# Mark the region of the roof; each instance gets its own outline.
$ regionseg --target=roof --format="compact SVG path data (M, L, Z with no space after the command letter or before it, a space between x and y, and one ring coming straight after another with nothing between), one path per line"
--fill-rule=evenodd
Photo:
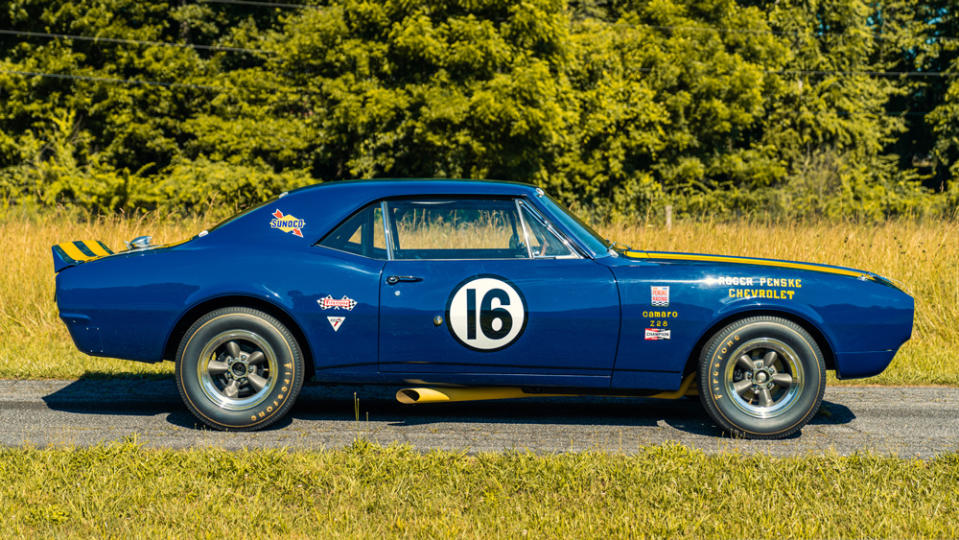
M466 194L489 195L533 195L537 187L527 183L492 180L436 179L412 178L414 179L375 179L330 181L297 189L295 193L312 193L337 192L343 194L354 192L368 192L373 189L381 196Z

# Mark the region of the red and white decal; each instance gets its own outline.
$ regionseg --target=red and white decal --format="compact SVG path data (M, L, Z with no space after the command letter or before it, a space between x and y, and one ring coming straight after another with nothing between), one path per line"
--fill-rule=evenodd
M335 333L338 330L346 318L342 316L328 316L327 318L332 327Z
M665 307L669 306L669 286L651 286L651 305L658 307Z
M316 301L322 310L330 309L351 311L357 304L357 302L345 295L339 299L335 299L330 294Z
M649 341L670 340L671 338L671 330L660 329L652 328L645 328L645 340Z

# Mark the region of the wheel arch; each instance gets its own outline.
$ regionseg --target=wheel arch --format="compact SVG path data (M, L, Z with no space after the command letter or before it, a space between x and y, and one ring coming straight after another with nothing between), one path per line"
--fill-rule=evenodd
M836 370L834 351L824 333L814 324L806 318L791 312L765 308L741 311L730 314L714 322L702 335L691 350L683 371L684 376L689 373L695 372L698 368L699 358L703 348L712 336L722 328L736 321L755 316L774 316L794 322L808 332L815 340L822 353L827 370Z
M314 375L314 366L313 357L309 342L299 325L286 310L268 301L255 297L240 295L229 295L207 299L193 306L180 317L167 339L164 349L164 359L174 360L180 342L190 326L205 314L217 309L228 307L246 307L262 311L274 317L284 324L294 336L299 344L304 357L307 380Z

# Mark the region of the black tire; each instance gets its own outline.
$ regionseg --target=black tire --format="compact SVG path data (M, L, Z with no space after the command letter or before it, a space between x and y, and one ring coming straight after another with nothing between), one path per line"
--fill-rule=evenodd
M180 343L176 357L176 381L180 395L189 410L206 425L218 430L239 431L252 431L264 428L282 418L293 405L301 390L304 378L304 361L299 345L290 331L279 321L267 313L246 307L230 307L215 310L203 316L188 329Z
M824 357L814 338L803 328L789 320L770 316L756 316L734 322L719 331L710 339L701 352L698 379L700 399L709 416L723 429L734 436L756 439L776 439L788 437L802 428L819 410L824 394L826 377Z

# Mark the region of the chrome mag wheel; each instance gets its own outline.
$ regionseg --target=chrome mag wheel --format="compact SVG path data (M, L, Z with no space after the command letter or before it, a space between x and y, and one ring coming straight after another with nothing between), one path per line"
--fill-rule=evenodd
M209 399L225 410L240 411L254 408L268 398L278 381L277 357L273 348L266 339L253 332L246 330L229 330L213 337L204 347L200 353L196 368L202 391Z
M786 412L795 405L805 386L803 369L797 351L782 341L770 338L759 338L747 341L737 348L730 356L736 360L727 364L724 380L727 394L732 397L732 401L741 411L755 418L770 418Z

